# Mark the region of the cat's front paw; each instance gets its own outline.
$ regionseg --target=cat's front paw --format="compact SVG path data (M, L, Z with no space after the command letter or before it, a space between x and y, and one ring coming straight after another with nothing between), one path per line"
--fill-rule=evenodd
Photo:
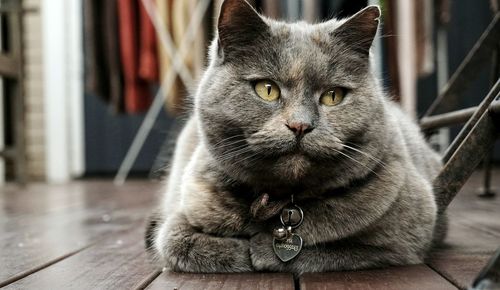
M161 243L161 255L163 259L164 265L167 269L172 271L204 273L231 272L248 272L253 270L249 255L249 241L245 239L218 237L199 232L190 226L185 219L178 219L176 223L163 225L164 228L159 232L159 238L164 240Z
M250 256L252 264L255 270L262 271L285 271L284 265L282 261L280 261L274 252L273 247L273 238L271 234L267 233L258 233L250 238Z

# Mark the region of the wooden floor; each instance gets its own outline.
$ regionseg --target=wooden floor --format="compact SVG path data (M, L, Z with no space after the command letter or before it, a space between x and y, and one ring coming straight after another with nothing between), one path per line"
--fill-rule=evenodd
M50 186L37 184L22 188L12 185L0 189L0 285L8 289L227 289L436 289L454 289L467 287L500 243L500 197L493 199L479 199L475 192L481 183L481 175L475 174L450 207L451 225L446 247L434 253L428 264L366 271L316 274L306 274L294 281L292 275L286 274L261 273L228 275L206 275L159 273L150 266L144 253L143 238L143 225L145 216L157 199L161 186L147 181L131 181L124 187L115 187L108 181L84 181L62 186ZM494 185L500 189L500 170L495 170Z

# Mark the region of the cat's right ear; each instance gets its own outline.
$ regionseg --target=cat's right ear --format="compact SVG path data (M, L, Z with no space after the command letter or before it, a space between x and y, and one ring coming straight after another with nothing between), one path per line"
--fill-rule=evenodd
M251 50L251 48L268 37L269 33L269 27L251 5L243 0L225 0L221 7L218 22L218 47L219 55L225 59L231 58L232 56L236 57L247 50Z

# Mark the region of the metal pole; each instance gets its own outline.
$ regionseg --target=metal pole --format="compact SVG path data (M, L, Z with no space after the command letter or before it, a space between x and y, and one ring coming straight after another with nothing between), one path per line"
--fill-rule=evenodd
M456 137L452 143L447 149L443 158L443 162L447 163L452 156L463 141L478 122L479 120L489 107L492 102L497 98L500 92L500 78L491 89L487 96L483 100L478 107L478 108L471 117Z
M425 131L431 130L439 128L446 127L453 125L458 125L466 122L473 114L479 107L472 107L447 113L440 114L422 118L420 123L420 127ZM496 111L500 111L500 101L493 101L488 110L494 114Z
M448 82L443 88L440 94L425 113L424 117L439 113L446 111L456 106L458 101L458 95L467 88L471 81L475 79L479 75L478 73L482 67L482 64L489 62L491 59L491 52L493 52L497 45L500 34L500 14L498 11L489 25L473 47L453 74Z

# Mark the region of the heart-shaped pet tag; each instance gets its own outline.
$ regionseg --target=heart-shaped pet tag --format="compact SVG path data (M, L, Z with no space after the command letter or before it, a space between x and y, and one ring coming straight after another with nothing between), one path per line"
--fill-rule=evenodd
M291 260L297 256L302 249L303 241L299 235L295 234L291 234L287 239L281 240L274 238L273 243L273 249L275 253L281 261L286 262Z

